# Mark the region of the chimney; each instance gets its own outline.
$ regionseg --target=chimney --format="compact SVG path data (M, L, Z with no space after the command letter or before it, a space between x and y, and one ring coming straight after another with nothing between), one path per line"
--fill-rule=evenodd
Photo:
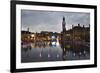
M80 27L80 24L78 24L78 27Z

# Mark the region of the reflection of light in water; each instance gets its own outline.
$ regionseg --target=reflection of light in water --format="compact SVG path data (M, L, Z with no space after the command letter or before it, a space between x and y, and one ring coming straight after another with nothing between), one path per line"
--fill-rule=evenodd
M67 51L65 49L64 47L64 51Z
M53 39L55 39L55 36L50 37Z
M59 54L57 54L57 59L59 56Z
M51 42L52 46L59 46L59 39L58 38L54 40L56 40L57 41L53 41ZM56 36L52 36L53 40L55 37Z
M42 57L42 56L41 52L39 56Z
M34 42L33 44L32 42L31 47L34 48L35 46Z
M73 53L74 56L77 54Z
M57 40L56 45L59 46L59 41L57 37Z
M50 43L51 42L47 42L49 46Z
M50 54L48 54L48 59L50 56Z
M81 55L83 53L80 52L79 54Z
M66 45L66 48L70 48L71 46L70 45Z
M52 42L52 45L56 45L56 42Z
M56 42L56 45L59 46L59 42Z
M86 54L86 51L84 49L84 54Z

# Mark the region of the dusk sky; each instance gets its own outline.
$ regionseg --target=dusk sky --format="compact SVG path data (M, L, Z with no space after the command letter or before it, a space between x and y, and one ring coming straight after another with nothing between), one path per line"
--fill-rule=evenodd
M27 30L28 27L30 31L33 32L47 31L56 32L61 32L62 30L62 19L64 15L66 23L66 28L67 30L72 28L72 25L76 26L76 25L80 24L81 26L85 25L85 27L89 26L90 22L90 14L88 13L71 12L66 12L52 11L43 11L29 10L21 10L21 23L22 29L20 30Z

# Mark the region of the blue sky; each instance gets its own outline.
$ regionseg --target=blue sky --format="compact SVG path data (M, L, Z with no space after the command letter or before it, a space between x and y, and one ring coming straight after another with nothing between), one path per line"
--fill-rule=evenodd
M62 19L64 15L66 23L66 27L67 31L69 28L70 30L73 24L75 26L79 24L82 26L85 25L86 27L89 26L90 22L90 14L88 13L84 13L80 12L82 13L76 12L66 12L52 11L43 11L29 10L21 10L21 22L22 30L27 30L27 28L30 28L30 31L33 32L49 31L54 32L61 32L62 30Z

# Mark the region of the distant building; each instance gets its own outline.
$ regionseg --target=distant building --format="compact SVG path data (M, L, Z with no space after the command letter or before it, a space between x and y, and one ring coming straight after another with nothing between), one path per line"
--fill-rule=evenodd
M87 27L83 26L85 25L81 26L80 25L79 23L77 26L73 26L72 24L72 29L66 30L65 25L65 17L63 17L62 27L63 27L61 34L62 36L61 37L63 41L69 40L73 40L74 42L74 40L78 41L82 41L89 42L90 40L90 25Z
M66 26L65 17L63 17L62 22L62 29L61 33L46 31L42 31L39 33L35 32L34 34L34 32L30 32L28 27L27 30L28 31L21 31L21 40L24 41L33 41L31 42L38 41L54 41L59 40L60 44L62 41L63 43L67 41L82 41L89 42L90 40L90 25L87 27L83 26L85 25L81 26L80 25L79 23L77 26L72 25L72 29L66 30Z
M29 27L26 32L25 30L21 31L21 40L24 42L29 42L34 41L35 35L35 34L29 31Z

